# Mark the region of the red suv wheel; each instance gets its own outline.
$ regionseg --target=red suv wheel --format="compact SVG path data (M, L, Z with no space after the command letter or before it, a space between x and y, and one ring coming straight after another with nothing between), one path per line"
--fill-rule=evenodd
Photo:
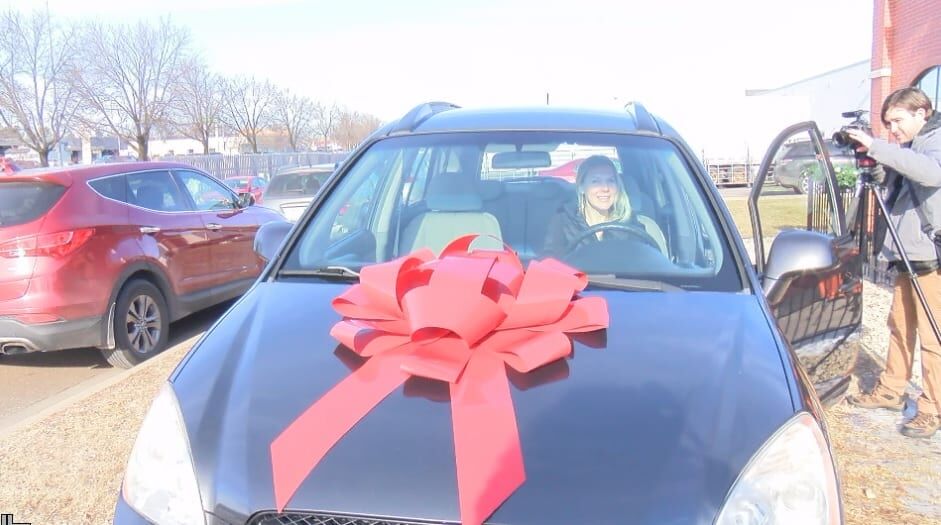
M163 351L168 344L169 314L166 302L160 290L150 282L145 280L133 280L125 285L117 298L114 319L114 327L115 349L102 349L104 356L111 365L123 368L130 368L146 360Z

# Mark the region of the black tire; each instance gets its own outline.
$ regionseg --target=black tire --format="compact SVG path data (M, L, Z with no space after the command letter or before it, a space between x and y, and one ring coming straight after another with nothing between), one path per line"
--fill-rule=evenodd
M794 188L795 193L802 194L807 194L810 188L811 181L807 175L801 175L797 188Z
M162 352L168 344L169 320L169 312L166 301L158 288L148 280L136 279L125 284L117 298L114 317L114 331L115 349L101 349L107 361L113 366L126 369L131 368Z

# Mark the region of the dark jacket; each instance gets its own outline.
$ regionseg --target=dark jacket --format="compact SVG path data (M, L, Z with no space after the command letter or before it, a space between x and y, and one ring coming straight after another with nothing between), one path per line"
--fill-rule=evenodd
M900 240L909 258L913 261L929 261L937 258L933 241L933 234L941 229L941 194L938 190L941 185L941 119L941 113L935 112L910 144L902 145L893 144L881 139L875 139L869 150L869 155L886 167L886 185L889 189L891 204L890 217L898 232ZM887 236L881 254L892 262L900 259L893 242ZM919 212L916 202L921 204Z
M565 205L559 209L550 221L547 232L547 236L544 246L544 255L560 257L573 250L577 247L581 247L599 241L595 235L588 235L580 239L576 246L571 245L583 232L589 229L589 225L582 214L578 210L576 202ZM633 237L629 234L612 230L601 232L604 239L629 239ZM643 227L636 223L628 221L637 226L643 232Z

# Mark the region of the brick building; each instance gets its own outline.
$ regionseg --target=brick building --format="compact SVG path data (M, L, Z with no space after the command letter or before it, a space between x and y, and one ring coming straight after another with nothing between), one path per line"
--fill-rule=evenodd
M941 97L941 32L941 0L874 0L873 29L873 43L871 65L871 100L872 122L875 133L887 136L879 118L882 102L891 92L902 87L913 85L920 87L932 100L934 108L938 108Z

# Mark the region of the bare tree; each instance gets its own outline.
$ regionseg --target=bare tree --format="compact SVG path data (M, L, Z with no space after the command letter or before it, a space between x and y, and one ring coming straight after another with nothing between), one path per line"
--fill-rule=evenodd
M228 80L225 84L225 92L223 108L223 118L227 125L236 131L247 140L251 147L253 153L258 153L258 138L261 133L271 127L274 122L274 104L278 96L276 88L268 81L261 82L253 78L240 77Z
M337 120L333 136L338 144L347 150L352 150L370 134L381 125L381 121L375 116L354 111L349 111L343 108Z
M354 137L355 141L351 144L349 149L351 149L360 143L376 130L384 123L376 116L369 114L360 114L356 126L356 133Z
M327 146L341 113L341 109L334 103L328 106L319 102L314 105L314 113L316 120L316 124L315 128L318 134L323 140L323 146Z
M298 151L300 145L305 149L309 149L315 132L315 117L313 101L307 97L284 91L279 96L276 104L275 113L276 124L287 133L292 151Z
M38 154L42 166L48 166L49 152L55 148L69 130L80 102L72 81L74 28L56 25L47 13L34 12L31 16L11 11L4 12L0 20L0 118L6 126L15 129L23 143Z
M153 126L170 121L172 96L182 74L189 52L189 33L183 28L173 25L169 18L162 18L158 23L152 24L142 21L132 26L107 26L92 24L86 26L82 40L84 48L79 86L82 97L89 107L85 116L89 126L104 127L131 144L140 160L149 160L148 144Z
M332 135L334 140L338 145L347 150L352 149L350 145L355 141L357 113L343 108L336 122L335 129Z
M174 96L174 128L177 132L202 144L204 154L210 154L209 139L221 124L223 105L224 80L207 69L205 64L194 59L187 62L184 66Z

